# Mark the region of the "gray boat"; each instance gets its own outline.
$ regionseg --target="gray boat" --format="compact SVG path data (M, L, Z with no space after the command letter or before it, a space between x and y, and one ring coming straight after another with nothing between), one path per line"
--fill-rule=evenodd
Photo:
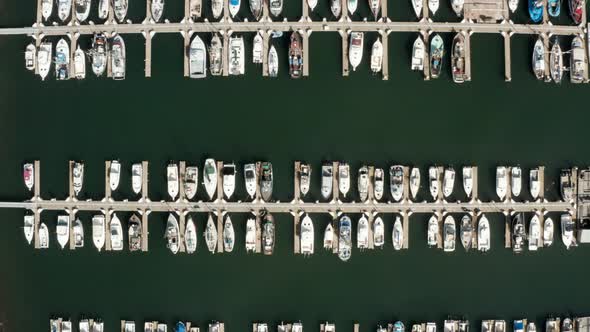
M468 251L472 247L473 235L473 225L471 216L466 214L462 217L460 227L460 234L461 242L465 250Z
M270 213L266 212L263 218L262 242L263 246L263 251L264 255L272 255L274 250L275 240L275 226L274 217Z
M141 224L141 220L134 213L129 220L129 229L128 233L129 247L130 251L139 251L141 248L142 229Z
M512 238L513 251L516 253L521 253L524 249L525 242L527 237L526 233L526 229L524 215L523 213L518 213L513 216L512 222L512 232L513 240Z
M273 173L272 164L269 162L263 162L261 168L261 177L260 182L262 199L267 202L271 200L273 188Z

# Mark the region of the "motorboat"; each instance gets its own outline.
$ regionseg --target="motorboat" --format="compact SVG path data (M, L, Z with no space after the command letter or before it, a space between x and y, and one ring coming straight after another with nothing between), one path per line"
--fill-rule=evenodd
M196 34L190 45L189 51L189 77L194 79L198 79L205 78L207 74L207 51L204 43L202 39Z
M356 12L358 5L358 0L347 0L347 6L348 12L350 16L354 15L355 11Z
M82 319L79 323L79 332L90 332L90 327L89 320L87 319Z
M380 0L368 0L368 4L372 14L373 14L375 21L379 20L378 19L379 13L381 6Z
M458 332L469 332L469 321L467 320L459 320L458 323ZM494 331L497 332L501 332L499 331Z
M433 214L430 218L428 222L427 233L427 244L430 248L431 247L437 246L438 242L439 230L438 219L436 214Z
M573 320L568 317L567 317L563 319L561 331L564 332L573 332L574 330L574 326L572 321ZM579 330L579 327L578 328Z
M269 1L270 7L270 11L272 16L277 17L281 15L283 8L283 0L271 0Z
M234 18L238 13L240 9L241 4L241 0L229 0L229 4L228 2L229 8L229 12L231 17Z
M109 175L109 183L111 191L116 191L119 185L120 179L121 165L119 161L118 160L114 160L110 162Z
M444 169L443 182L443 194L445 198L448 198L453 192L455 180L455 172L453 168L452 167L448 167Z
M70 217L66 215L60 215L57 219L56 234L57 232L57 240L62 250L63 249L64 249L67 244L69 240L70 234L69 236L70 230Z
M127 15L128 7L128 0L113 0L112 4L115 17L119 23L123 23Z
M229 65L229 75L243 75L245 71L245 51L243 37L239 36L237 37L230 37L229 44L229 59L228 57Z
M570 169L562 169L560 173L560 190L562 198L565 202L569 202L573 201L574 194L573 189L573 187L572 174Z
M34 179L35 181L34 174L34 164L30 163L25 163L23 166L23 177L26 188L30 191L31 191L34 185Z
M260 32L257 32L253 40L252 57L252 59L253 63L257 64L261 64L263 59L263 38Z
M132 180L132 189L135 194L139 194L140 193L142 189L143 173L143 168L141 163L134 163L132 166L131 174Z
M452 75L454 83L463 83L467 78L465 70L466 62L466 54L465 37L463 32L458 32L455 36L453 40L451 54L451 59ZM453 0L453 2L458 2L463 0Z
M86 75L86 56L84 52L80 47L79 44L74 54L74 77L77 79L84 79Z
M72 178L74 192L75 196L78 196L81 191L83 187L84 177L84 164L80 162L75 162L72 169Z
M200 18L202 14L202 0L190 0L189 5L189 12L190 18L193 22Z
M536 251L541 245L541 227L539 218L537 214L536 215L535 213L531 219L529 226L528 243L528 247L529 251Z
M111 0L99 0L98 9L98 15L99 19L104 20L108 18L108 15L110 10Z
M522 170L520 167L516 166L511 168L511 185L512 197L517 197L520 195L522 187Z
M272 255L274 250L275 240L275 224L274 217L268 212L266 212L263 217L262 230L262 239L263 251L264 255Z
M575 36L571 42L570 61L570 79L571 83L582 83L586 74L586 56L584 50L584 46L582 38L579 36Z
M26 241L30 245L32 242L34 234L34 222L35 220L33 215L25 215L24 218L24 224L23 229Z
M555 83L560 83L562 79L564 70L563 65L563 56L561 48L558 42L557 37L553 44L550 54L550 61L549 61L551 77ZM536 1L542 1L538 0Z
M351 255L352 241L351 236L352 232L351 219L346 215L341 215L339 222L339 227L338 255L339 259L346 262L350 259Z
M58 42L56 46L55 71L57 81L58 80L68 80L70 77L70 51L69 46L65 39L61 38Z
M255 251L256 247L256 220L251 217L247 219L246 226L246 231L245 244L246 250L247 252L251 252Z
M115 212L111 218L109 229L111 244L111 249L114 251L121 251L123 248L123 232L121 223Z
M224 1L220 0L211 0L211 9L214 19L219 19L221 16L223 12L224 6Z
M451 6L454 12L456 13L457 17L462 17L463 15L464 0L451 0Z
M362 214L358 222L357 227L357 248L362 249L360 250L366 249L368 248L369 236L369 227L368 220L365 215L366 214Z
M500 200L500 201L504 201L505 197L506 197L508 180L507 168L504 166L498 166L496 169L496 193Z
M490 248L490 233L489 222L484 213L480 217L478 224L478 230L477 234L478 240L477 246L479 251L483 252L487 252Z
M151 0L151 12L152 20L156 23L160 22L162 18L164 10L165 2L164 0Z
M256 21L259 21L262 15L263 9L263 1L261 0L249 0L249 4L250 10L252 14Z
M560 15L561 5L561 1L559 0L548 0L547 5L548 14L552 17L557 17Z
M514 13L517 10L518 6L518 1L520 0L508 0L508 5L510 12Z
M427 322L426 325L426 332L437 332L437 327L435 322ZM415 331L418 332L423 332L421 331Z
M309 191L310 187L311 177L311 169L310 165L306 164L301 164L300 167L299 174L300 180L299 178L300 190L301 195L306 196Z
M63 320L62 319L61 326L60 332L72 332L72 324L70 320Z
M548 317L545 324L545 331L548 332L557 332L559 328L558 322L557 322L555 318L551 317Z
M332 224L333 223L328 223L325 229L324 234L323 241L323 245L324 249L332 250L333 248L334 230Z
M124 41L120 34L118 34L112 39L110 55L111 53L111 66L112 78L115 80L124 80L126 75L126 50Z
M223 177L223 191L226 198L229 199L232 197L235 191L236 168L234 163L225 164L224 162L222 173Z
M374 246L379 248L383 248L385 239L385 230L384 223L381 217L377 216L374 221L373 224L373 240Z
M209 67L211 75L218 76L222 74L223 56L221 39L217 33L214 33L210 43L209 52L209 63L210 67Z
M197 233L196 226L194 222L192 217L189 215L187 218L185 231L184 238L185 243L186 251L189 254L196 252L197 246Z
M532 21L532 22L537 23L541 22L542 18L543 18L544 2L543 0L528 0L528 9L529 15Z
M235 233L233 225L231 218L229 214L224 215L223 234L223 248L225 252L232 252L235 244Z
M357 181L359 197L361 201L364 202L367 200L368 196L369 176L368 171L368 167L364 165L359 169Z
M494 323L494 332L506 332L506 322L503 320L495 320Z
M82 223L78 217L74 222L73 230L74 240L74 247L76 248L80 248L84 246L84 231Z
M569 213L561 214L561 227L562 241L566 248L567 249L575 245L574 233L575 223L572 219L571 215Z
M91 0L74 0L75 9L75 13L77 21L82 22L86 21L89 15L91 7Z
M180 232L177 217L172 213L170 213L167 220L165 235L167 242L167 248L174 254L178 253L179 249L180 236Z
M102 76L106 69L108 60L107 55L109 51L107 40L105 35L101 33L93 35L92 48L90 54L92 66L92 70L96 76Z
M47 227L45 223L40 223L39 230L38 229L39 243L39 248L43 249L47 249L49 246L49 232Z
M260 189L262 199L266 202L270 202L272 198L274 178L273 172L272 163L268 162L263 162L261 165Z
M422 17L423 7L423 1L421 0L410 0L416 16L418 18L416 19L420 19Z
M217 172L218 172L216 163L214 159L208 158L205 162L203 170L203 178L205 189L210 200L212 200L215 195L217 188L218 176Z
M393 328L392 331L395 332L405 332L405 327L402 321L397 321L393 324Z
M268 59L268 66L269 76L272 77L277 77L278 75L279 61L277 52L274 46L275 45L271 45L269 52Z
M135 332L135 322L133 321L125 321L125 322L123 326L123 332ZM158 332L160 332L159 330ZM165 330L164 332L166 332Z
M390 189L391 195L394 201L400 201L403 197L404 177L403 166L399 165L394 165L390 167L389 175L390 173Z
M350 188L350 166L346 163L340 163L338 170L339 189L340 193L344 196L346 196Z
M432 78L438 78L441 72L443 62L444 52L444 44L442 39L439 34L436 34L430 43L430 74ZM429 0L429 6L431 1L436 1L438 4L438 0Z
M156 332L157 326L156 322L144 322L144 332Z
M471 166L464 166L462 170L463 184L463 188L468 198L471 197L473 186L473 167Z
M516 332L525 332L525 324L524 320L520 320L520 319L518 320L514 320L513 325L513 331Z
M517 213L513 216L512 223L512 245L514 253L521 253L524 249L525 242L527 238L525 222L523 213Z
M174 163L172 163L167 166L167 189L168 193L172 200L175 200L178 195L179 191L179 176L178 165Z
M45 80L51 68L52 60L52 46L51 42L43 41L39 45L39 50L37 53L37 64L39 75L43 81Z
M45 21L47 21L50 17L52 15L53 9L53 0L42 0L41 6L42 16Z
M395 250L399 250L403 248L404 240L404 236L403 225L401 220L399 216L396 216L396 217L393 228L392 237L393 246Z
M361 62L363 56L364 38L364 32L353 32L350 34L349 49L348 55L349 57L349 62L353 69L354 72L358 66Z
M371 53L371 61L370 66L371 70L373 73L377 73L381 71L382 70L383 52L383 46L381 41L380 38L377 38L373 45Z
M64 22L70 17L72 2L72 0L56 0L57 3L58 17L60 21Z
M324 200L328 200L331 198L333 190L333 167L331 163L324 163L322 166L322 172L321 191L321 195Z
M412 197L415 201L417 199L417 195L420 187L421 178L420 169L417 167L413 167L410 172L410 184L409 182L410 192Z
M535 43L533 50L532 61L532 68L535 75L538 80L543 80L545 77L545 54L543 41L540 36Z
M585 1L581 0L568 0L568 6L570 14L571 17L576 25L578 25L582 23L583 8L585 5Z
M253 163L249 163L244 165L244 177L246 190L248 194L251 198L254 198L256 194L256 188L258 181L258 179L256 169L256 165Z
M30 43L31 44L28 44L25 50L25 68L28 70L33 71L36 67L36 52L37 54L36 48L34 44Z
M209 323L207 332L219 332L220 330L220 323L216 321Z
M290 38L289 55L289 71L291 78L300 78L302 75L303 65L303 52L302 47L301 36L298 31L293 31Z
M105 216L101 214L92 216L92 237L94 246L98 249L99 253L104 246L105 242L106 232L105 220Z
M300 248L301 252L304 256L308 256L314 253L314 226L312 220L308 214L306 214L301 223L300 228Z
M141 250L142 246L142 224L140 219L135 213L131 215L129 220L128 233L128 238L129 250L132 252Z
M445 217L443 225L443 248L445 252L451 252L455 251L456 237L456 225L453 216L449 214Z
M178 321L175 326L175 332L187 332L186 326L182 321Z
M218 239L218 235L214 220L212 215L211 212L208 216L206 227L204 234L206 244L209 251L214 254L217 246Z
M194 198L196 194L198 186L198 167L194 166L187 166L183 175L183 182L182 180L184 192L186 199L190 200Z
M432 197L435 201L438 200L439 190L439 174L438 169L436 166L432 166L430 167L429 168L429 186L430 192Z
M439 0L428 0L428 7L432 14L432 16L436 16L435 15L439 7Z
M462 217L460 227L460 234L461 242L465 250L468 251L472 247L473 235L473 225L471 216L467 214L466 214Z
M375 168L374 173L374 178L373 176L374 183L373 187L374 191L374 199L379 200L383 197L384 189L384 172L382 168Z
M330 7L332 15L337 19L339 19L341 15L342 11L342 7L341 2L340 0L330 0Z
M533 199L534 200L535 200L539 197L540 191L539 173L539 169L538 168L534 168L530 170L529 177L529 181L530 193Z
M544 219L543 230L543 246L548 247L552 245L554 236L554 224L553 220L549 217L548 217Z

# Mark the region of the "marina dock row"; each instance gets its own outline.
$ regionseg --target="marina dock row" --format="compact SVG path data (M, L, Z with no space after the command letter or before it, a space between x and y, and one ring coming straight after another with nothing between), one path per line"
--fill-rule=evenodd
M275 31L299 31L302 37L303 59L303 76L309 76L309 38L313 32L338 32L342 38L342 76L348 76L350 67L348 58L349 36L351 32L376 32L380 34L383 45L382 79L389 80L388 35L393 32L420 32L427 46L431 34L441 32L461 32L466 35L465 50L465 75L467 81L471 80L471 35L475 33L501 34L504 38L505 80L511 82L511 36L517 34L538 35L544 39L545 55L550 53L549 38L553 36L580 36L584 42L584 48L588 54L586 9L583 5L581 25L553 25L547 17L545 6L543 24L518 24L511 21L504 1L491 1L500 3L502 7L497 10L504 19L498 23L480 22L472 18L489 15L491 10L488 5L476 3L465 7L465 19L461 22L433 22L429 16L427 0L423 1L424 12L422 20L417 22L393 22L387 16L387 1L381 1L381 18L377 21L352 21L345 10L340 21L311 21L307 0L302 0L302 17L296 21L272 21L268 13L268 1L263 1L265 10L260 21L248 22L235 22L229 17L227 8L229 0L224 0L224 17L218 22L210 21L205 18L203 22L194 22L190 17L189 0L185 0L185 18L179 23L154 23L148 9L144 21L140 23L116 23L111 10L109 17L103 24L81 24L75 20L74 10L72 5L72 21L66 25L46 26L42 24L41 5L42 0L38 0L36 20L32 27L12 28L0 28L0 35L27 35L35 37L37 49L44 36L70 36L70 50L74 53L79 35L91 35L96 33L117 34L142 34L145 38L145 77L151 77L152 41L153 36L158 33L180 33L184 39L184 76L189 77L189 56L187 50L192 35L196 33L220 33L223 37L223 54L228 54L228 39L233 33L248 32L260 32L263 38L263 58L262 75L268 77L268 52L271 33ZM430 79L430 68L426 62L423 69L425 81ZM588 55L586 55L584 81L588 83ZM227 60L223 62L223 76L228 76ZM545 69L549 71L549 59L547 55ZM342 0L342 8L346 8L346 0ZM151 0L146 0L147 9Z

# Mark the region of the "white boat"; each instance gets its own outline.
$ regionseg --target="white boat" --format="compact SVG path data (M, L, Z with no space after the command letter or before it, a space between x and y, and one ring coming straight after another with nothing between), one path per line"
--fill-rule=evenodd
M43 19L47 21L50 17L52 15L53 9L53 0L42 0L41 8L42 12L42 15Z
M451 252L455 251L456 237L456 225L453 216L449 214L445 218L443 225L443 248L445 252Z
M349 62L353 69L354 72L360 64L362 59L363 54L364 40L364 32L353 32L350 34L349 51L348 55L349 57Z
M423 1L421 0L410 0L416 16L419 20L421 18L423 9Z
M124 80L126 75L126 50L124 41L121 35L117 35L113 39L110 54L111 52L111 68L112 76L114 80Z
M28 70L33 71L36 67L36 48L34 44L30 43L31 44L28 44L25 50L25 68Z
M57 81L58 80L68 80L70 77L70 51L69 46L65 39L61 38L58 42L56 46L55 71Z
M325 229L324 234L323 241L323 245L324 249L331 250L332 250L333 247L334 231L332 224L333 223L328 223Z
M470 166L464 166L462 170L463 184L463 188L468 198L471 197L473 186L473 168Z
M121 23L124 21L127 14L128 8L128 0L113 0L113 8L115 16L116 19Z
M533 48L532 63L532 68L535 75L537 79L542 80L545 78L545 53L543 39L539 36Z
M170 213L167 220L165 235L167 242L167 248L174 254L178 253L179 248L180 236L180 232L177 217L172 213Z
M427 244L429 247L433 247L437 245L437 241L439 232L438 219L437 217L434 213L430 218L428 222L427 235Z
M217 168L215 160L211 158L207 158L203 170L203 178L204 184L208 197L212 200L215 195L217 188L218 175L217 174Z
M454 12L456 13L457 17L462 17L463 15L464 0L451 0L451 6Z
M256 21L260 21L261 15L262 17L263 7L263 1L261 0L251 0L247 1L249 2L250 11Z
M346 196L350 188L350 166L346 163L341 163L338 170L339 188L340 193L344 196Z
M566 248L566 249L570 249L575 244L574 233L574 228L575 224L570 214L566 213L561 215L561 229L562 241Z
M135 322L131 321L125 321L124 325L124 329L123 332L135 332Z
M213 218L212 214L209 214L208 218L204 235L205 237L205 241L208 249L211 253L215 253L215 251L217 246L218 236L216 227Z
M143 172L142 164L140 163L136 163L132 165L132 189L135 194L139 194L142 190Z
M34 164L30 163L25 163L23 166L23 177L26 188L30 191L31 191L34 185L34 179L35 181L34 174Z
M392 197L394 201L400 201L403 196L404 181L403 166L398 165L391 166L389 171L390 179L390 192Z
M37 65L39 74L43 81L46 78L51 68L52 60L52 44L49 42L41 42L39 49L37 53Z
M151 0L151 12L152 18L156 23L160 21L163 15L164 8L165 4L165 0Z
M172 200L175 200L179 192L179 182L178 165L173 163L167 166L167 189L168 193Z
M120 180L121 165L119 161L117 160L113 160L110 165L109 172L109 180L111 192L117 190Z
M399 216L396 216L396 219L394 223L392 235L393 246L395 250L399 250L403 248L404 238L403 224Z
M104 330L104 323L101 321L97 319L95 319L93 323L91 332L103 332Z
M241 37L230 37L229 46L228 58L229 64L229 75L243 75L245 71L244 46L243 38Z
M70 217L66 215L60 215L57 219L56 234L57 232L57 240L62 250L63 249L64 249L67 244L69 240L70 226Z
M307 0L307 5L308 3L309 10L313 12L318 3L318 0Z
M357 248L361 249L366 249L368 248L369 236L368 231L369 233L369 227L368 220L365 215L366 214L362 214L362 215L358 222L357 231Z
M314 253L314 226L312 220L308 214L306 214L301 223L300 228L300 248L301 252L304 256L308 256Z
M538 168L534 168L530 170L529 177L529 181L530 193L533 199L533 200L537 200L538 196L539 198L540 190L539 174L539 170Z
M213 34L213 35L209 49L209 57L210 71L212 76L218 76L222 74L222 67L224 59L222 49L222 43L219 35L217 33Z
M190 0L189 6L190 14L190 18L194 21L201 17L202 11L202 0Z
M205 78L207 73L207 51L204 43L202 39L196 34L190 45L189 51L189 77L194 79L198 79Z
M141 250L142 246L142 225L141 221L137 215L133 213L128 222L128 246L130 251L132 252Z
M377 38L373 45L371 55L371 70L373 73L377 73L381 71L382 70L383 52L383 46L381 42L380 38Z
M342 215L339 220L338 255L339 259L345 262L349 260L351 256L352 240L352 230L351 221L349 217L345 215Z
M72 332L72 324L70 320L62 320L61 324L61 328L60 332Z
M110 9L111 1L109 0L99 0L98 13L98 17L103 20L107 19Z
M322 166L322 170L321 191L321 195L324 200L329 200L332 195L333 187L333 167L331 163L324 163Z
M45 249L49 247L49 234L48 229L45 223L40 223L39 230L38 229L39 242L39 246L41 249Z
M521 168L516 166L511 168L511 187L512 195L513 197L517 197L520 195L522 186L522 172Z
M79 45L74 53L74 75L76 79L84 79L86 75L86 56L85 54L82 50Z
M230 16L233 18L238 14L241 4L241 0L229 0L228 3Z
M379 20L378 19L379 13L381 6L380 0L368 0L368 2L369 8L374 17L375 21Z
M543 246L548 247L552 245L554 236L554 225L553 220L549 217L548 217L544 220L543 231Z
M518 4L518 0L508 0L508 6L511 12L513 13L517 10Z
M226 214L224 219L223 234L223 247L225 252L232 252L234 247L235 241L235 233L232 221L229 214Z
M373 226L373 240L374 246L379 248L383 248L385 239L385 234L384 223L381 217L377 216L374 221Z
M184 237L185 244L186 248L186 253L191 254L195 252L197 247L197 232L195 224L191 216L189 215L186 222L186 227Z
M444 169L443 184L443 194L445 198L448 198L453 192L455 180L455 172L453 168L452 167L448 167Z
M560 83L562 79L563 75L564 68L563 63L563 53L561 49L560 45L557 39L555 39L549 56L550 58L549 62L550 66L550 71L551 77L555 83Z
M109 231L110 231L111 249L115 251L121 251L123 248L123 232L121 223L115 212L113 214L110 222Z
M86 319L82 319L79 323L79 332L90 332L90 325L88 320Z
M342 5L340 0L330 0L330 8L333 15L336 19L340 18L342 10Z
M70 17L72 2L72 0L57 0L58 18L63 22L64 22Z
M269 52L268 59L268 64L269 76L272 77L277 77L278 75L279 61L277 52L274 46L275 45L271 45Z
M308 193L310 188L311 176L311 166L307 164L301 164L300 167L299 174L300 192L302 196L306 196Z
M246 250L247 252L251 252L255 251L256 247L256 222L254 218L251 217L247 219L246 228L246 235L245 244Z
M220 18L223 11L223 1L221 0L211 0L211 8L213 16L215 19L219 19Z
M73 166L72 173L72 177L74 192L75 196L78 196L83 187L84 171L84 164L79 162L75 162Z
M478 224L477 235L478 241L477 245L479 251L483 252L487 252L490 248L490 233L489 222L484 213L480 217Z
M347 8L350 16L354 15L355 11L356 12L358 5L358 0L347 0Z
M105 242L106 233L105 220L105 216L101 214L92 216L92 237L94 246L98 249L99 253L104 246Z
M256 169L256 165L254 163L244 164L244 178L246 190L248 194L251 198L254 198L256 194L256 187L258 180Z
M581 35L573 38L571 43L570 60L570 79L571 83L582 83L586 74L586 65L587 63L584 48L584 43Z
M198 167L194 166L186 166L185 170L183 182L183 186L186 199L190 200L194 198L198 189Z
M381 168L375 168L374 173L374 178L373 176L374 183L373 187L374 191L374 198L375 200L379 200L383 197L384 191L384 182L385 184L384 175L384 170Z
M283 8L283 0L270 0L270 11L273 16L277 17L281 15Z
M415 70L422 71L424 67L424 62L426 57L425 50L425 45L420 35L418 35L418 36L414 42L412 50L411 69L411 70Z
M368 167L363 165L359 170L357 180L357 188L361 202L365 202L367 200L368 196L369 176L368 171Z
M413 167L410 172L410 175L409 182L410 180L409 187L411 195L414 200L418 197L417 196L420 186L421 178L420 169L417 167Z
M436 166L432 166L430 167L429 168L429 187L432 198L436 201L438 199L439 191L438 176L439 178L438 169Z
M236 167L235 164L231 163L229 164L224 164L222 174L223 172L223 188L224 194L227 199L229 199L232 197L235 190Z
M263 38L260 32L258 32L255 36L253 42L253 57L252 59L253 63L258 64L262 63L263 57Z
M88 17L90 12L91 6L91 0L74 0L75 7L75 11L76 19L80 22L85 22Z
M24 234L28 244L32 244L31 243L33 239L34 231L34 216L32 215L25 215L24 218L24 226L23 228Z
M439 0L428 0L428 6L433 16L435 15L439 7Z
M507 168L504 166L498 166L496 169L496 191L497 195L502 202L505 198L506 196L508 177L507 172Z
M529 251L536 251L540 246L541 236L541 227L539 218L537 214L535 213L531 219L529 226L528 243L528 247Z
M93 37L92 48L90 52L92 67L92 70L96 76L102 76L105 71L107 66L108 58L109 48L106 36L103 34L95 34Z
M74 247L76 248L80 248L84 246L84 231L82 223L79 218L76 218L73 228L74 240Z

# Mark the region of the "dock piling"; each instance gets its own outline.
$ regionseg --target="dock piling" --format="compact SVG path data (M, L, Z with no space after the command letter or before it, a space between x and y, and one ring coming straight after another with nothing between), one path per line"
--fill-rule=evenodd
M110 172L111 162L112 161L109 160L105 161L105 199L106 201L111 200L112 196L110 184ZM72 195L72 193L69 194ZM72 189L73 191L73 186Z
M148 222L148 216L150 212L149 210L143 210L142 213L141 217L142 227L141 249L144 253L148 251L148 242L149 237ZM182 235L184 234L183 232Z
M512 247L512 238L511 221L511 217L512 217L510 213L506 213L505 216L505 248L509 248L508 249Z
M217 215L217 228L218 236L217 238L218 242L217 247L217 251L218 253L222 253L224 252L223 241L223 219L224 213L218 210Z
M348 51L348 39L349 37L347 32L342 30L338 30L342 38L342 76L349 76L349 70Z
M339 169L339 162L337 161L333 161L333 178L332 176L333 182L333 187L332 185L333 194L332 201L335 202L339 200L339 181L338 177Z
M294 164L294 197L293 201L298 202L301 200L300 197L300 161L295 161Z
M71 199L75 199L76 197L74 189L73 177L73 173L74 161L70 160L68 164L69 164L69 196L67 196ZM108 186L108 181L107 184Z
M478 182L478 166L472 166L472 183L473 181L472 188L472 201L476 202L479 201Z
M142 200L145 201L149 201L149 191L148 184L149 166L149 162L147 161L142 161L142 185L141 192Z
M228 62L229 56L229 33L230 32L226 31L223 35L223 41L222 56L223 60L222 61L222 72L223 70L222 76L227 77L225 76L229 76L229 60ZM224 1L227 3L227 0Z
M408 211L404 211L400 213L402 217L403 238L403 242L402 249L408 249L409 247L409 218L412 212Z
M150 79L151 75L151 71L152 53L152 32L150 31L144 31L145 43L145 77Z
M255 211L257 212L252 212L255 214L256 222L256 239L255 252L257 253L261 253L262 251L262 233L261 220L260 211Z
M505 62L504 60L505 68L505 81L507 82L511 82L511 44L510 40L511 36L511 32L502 32L502 34L504 38L504 52Z
M262 65L262 73L263 77L268 77L269 75L268 60L269 48L270 50L269 41L269 34L265 31L260 31L261 34L263 38L263 44Z
M309 47L309 37L310 35L305 31L304 30L301 34L302 38L303 54L303 74L302 72L303 77L308 77L309 75L309 52L310 54ZM302 0L306 3L307 3L306 0Z
M465 81L471 81L471 55L470 40L471 34L467 31L462 31L462 32L465 36Z
M424 45L426 45L424 49L424 55L423 70L424 80L430 80L430 65L429 46L428 48L429 43L430 31L422 30L421 32L423 37ZM428 9L427 4L424 8L424 10L426 14L428 13ZM423 0L425 4L428 0Z
M388 37L389 33L386 31L381 30L383 31L380 31L383 52L382 57L382 79L384 80L388 80L389 76L388 77L389 72L388 59ZM387 1L381 1L382 6L385 10L386 12L387 6ZM385 20L386 15L384 13L383 15Z
M111 215L110 211L105 211L105 251L110 251L112 250L111 241L110 225L111 219Z
M297 211L293 213L294 223L293 221L294 241L294 253L296 254L300 254L301 252L300 239L300 215L299 211Z

